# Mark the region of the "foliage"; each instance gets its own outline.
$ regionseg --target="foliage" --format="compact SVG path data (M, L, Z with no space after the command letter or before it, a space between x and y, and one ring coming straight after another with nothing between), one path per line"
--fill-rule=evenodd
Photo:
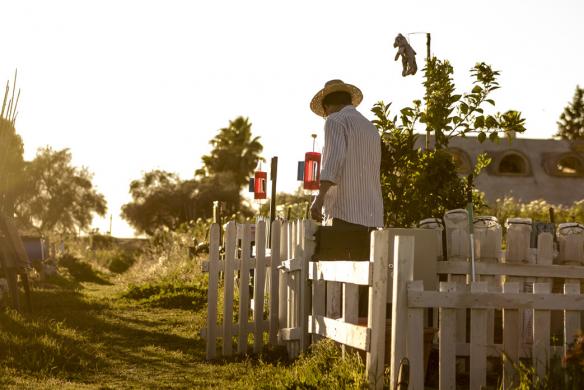
M201 310L207 302L207 286L201 280L194 283L172 283L168 282L146 283L136 285L132 283L120 296L120 298L134 300L142 304L149 305L155 307L162 307L170 309Z
M329 339L324 339L310 346L309 352L300 356L290 367L277 366L276 370L270 363L262 363L254 376L248 376L241 381L241 388L268 389L367 389L363 362L356 353L347 353L343 359L339 346Z
M44 234L75 234L80 230L87 229L90 225L94 214L105 215L107 208L104 196L96 191L92 183L92 174L85 168L77 168L71 164L72 156L68 149L56 151L49 147L38 149L36 158L26 165L27 188L19 200L17 210L19 216L26 219L35 229Z
M577 86L572 101L564 109L557 123L558 127L558 132L554 135L562 139L573 140L584 138L584 89Z
M502 224L509 218L516 217L530 218L535 221L539 221L544 222L549 221L549 212L550 208L554 208L555 221L557 223L578 221L584 223L584 200L576 201L571 206L557 205L553 205L542 199L532 201L526 203L520 202L510 196L501 199L497 199L494 204L490 207L485 212L497 217Z
M447 150L450 138L458 136L476 135L479 142L486 140L497 141L501 134L511 134L524 131L524 120L517 111L487 115L483 107L486 103L495 104L489 95L500 87L496 79L499 73L484 63L477 64L471 71L475 84L471 92L461 95L455 94L455 87L452 79L453 69L449 62L431 58L424 68L425 78L424 85L426 89L423 106L421 100L415 100L412 107L403 108L400 112L399 123L396 115L391 119L390 104L379 102L371 109L376 118L373 122L379 130L382 138L381 180L385 211L385 225L408 228L424 218L442 216L446 210L465 206L467 183L457 175L454 162ZM421 125L425 125L425 132L434 135L436 149L423 151L415 148L417 137L415 130ZM475 176L491 162L485 155L479 157L474 170ZM484 207L484 202L476 191L473 196L473 202L478 209Z
M303 219L306 215L307 206L310 204L310 195L306 194L301 186L293 193L289 193L281 192L276 195L276 204L277 216L288 220L288 210L290 210L290 219ZM265 216L269 216L270 210L270 202L264 202L260 208L260 215Z
M23 176L25 163L23 158L24 148L21 137L16 133L14 125L6 119L0 117L0 210L10 215L13 213L14 203L23 186Z
M193 179L182 180L174 173L158 170L145 173L141 179L132 181L130 187L132 201L122 206L122 216L134 227L137 232L152 235L159 229L177 230L183 224L191 224L198 219L206 219L212 216L212 201L221 201L224 206L223 211L226 215L240 214L245 217L251 215L250 209L243 201L240 191L260 160L259 154L263 148L258 137L252 137L251 124L246 118L239 117L229 122L229 126L219 130L219 134L210 141L213 146L211 153L202 157L204 167L197 170Z

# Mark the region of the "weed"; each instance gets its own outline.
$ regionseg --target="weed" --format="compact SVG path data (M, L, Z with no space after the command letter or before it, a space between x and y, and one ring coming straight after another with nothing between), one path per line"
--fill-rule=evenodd
M146 304L155 307L160 307L170 309L174 308L178 309L199 310L205 306L207 299L207 288L201 281L187 284L180 284L164 282L154 283L147 283L136 285L129 285L125 292L120 294L120 298L124 299L135 300L142 304Z

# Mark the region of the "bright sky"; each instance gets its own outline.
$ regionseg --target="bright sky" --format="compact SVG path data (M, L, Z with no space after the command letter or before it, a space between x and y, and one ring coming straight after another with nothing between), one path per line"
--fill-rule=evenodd
M584 3L579 1L413 1L168 1L48 1L2 0L0 80L12 79L15 67L19 69L18 84L22 91L16 130L24 139L26 159L32 159L38 147L71 148L75 165L86 166L94 173L94 184L107 198L115 236L132 236L132 230L119 216L121 205L129 201L129 182L156 168L176 172L186 179L201 165L200 156L209 150L208 141L233 118L240 115L249 116L255 134L261 136L266 159L279 155L279 189L291 192L296 186L296 164L311 147L310 133L322 133L323 121L309 110L309 100L328 79L338 78L358 86L365 96L359 110L371 118L370 109L377 100L392 101L395 112L423 94L420 74L402 79L400 62L394 62L393 40L397 33L424 32L432 33L432 53L453 63L457 85L462 91L470 85L469 70L476 62L484 61L501 71L501 88L494 96L499 110L518 109L527 119L527 138L548 138L556 131L556 121L567 102L571 100L577 84L584 85L584 31L581 24ZM425 34L409 36L421 69L425 55ZM109 217L94 222L103 231L108 231Z

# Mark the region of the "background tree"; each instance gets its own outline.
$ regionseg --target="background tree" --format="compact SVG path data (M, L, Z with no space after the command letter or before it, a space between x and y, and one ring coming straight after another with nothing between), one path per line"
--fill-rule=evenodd
M572 101L564 109L557 123L558 127L558 131L554 136L564 139L570 140L583 139L584 137L584 89L577 86Z
M306 217L307 206L309 206L311 201L310 195L306 194L301 184L294 193L279 192L276 197L276 206L279 211L277 215L287 218L288 209L290 208L290 219L301 219ZM268 217L270 212L270 202L264 202L260 208L260 215Z
M24 174L24 161L23 157L24 149L21 137L16 133L15 124L18 112L17 109L20 92L15 96L16 86L16 72L15 75L11 92L9 82L7 82L0 112L0 210L9 215L14 214L14 204L17 196L22 189Z
M38 149L36 157L26 165L25 172L27 183L26 191L21 195L17 207L18 214L29 222L33 228L44 234L75 234L80 229L87 229L90 225L94 214L104 216L107 209L104 196L95 190L92 183L92 174L85 168L78 168L72 165L70 149L56 151L49 147Z
M466 182L456 174L456 167L447 149L450 138L458 136L476 135L480 143L488 138L495 142L504 134L508 135L525 131L524 120L517 111L508 111L504 113L485 114L485 102L494 106L495 102L490 98L490 94L499 87L496 77L500 74L484 63L477 64L470 72L474 80L474 86L470 92L462 95L455 93L455 86L452 79L453 69L448 61L441 61L434 57L427 62L424 71L424 85L426 89L423 106L421 100L415 100L412 107L402 108L399 120L397 116L391 118L390 105L379 102L371 109L376 118L374 123L380 131L383 143L381 169L381 179L385 213L385 225L407 228L428 217L441 217L446 210L465 206L466 200ZM416 128L434 136L435 144L433 150L415 149ZM489 163L487 156L480 156L475 167L475 175ZM479 208L483 202L477 192L475 198L476 204Z
M229 215L251 216L251 212L241 196L242 188L248 184L249 178L261 159L260 154L263 148L258 137L252 137L251 124L247 118L239 117L229 123L228 127L219 130L218 134L210 141L213 148L210 154L202 157L203 167L195 172L195 177L184 182L176 174L159 170L146 173L141 179L133 181L130 185L132 201L122 206L122 215L138 232L152 235L157 229L164 228L175 230L183 224L192 222L200 218L211 218L213 201L220 201L224 204L223 213Z

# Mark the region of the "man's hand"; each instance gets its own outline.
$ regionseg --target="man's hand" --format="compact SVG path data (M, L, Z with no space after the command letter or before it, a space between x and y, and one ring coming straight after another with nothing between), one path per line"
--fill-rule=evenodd
M320 193L314 200L312 204L310 210L311 218L318 222L322 222L323 219L322 210L324 200L324 196L320 196L322 195Z

